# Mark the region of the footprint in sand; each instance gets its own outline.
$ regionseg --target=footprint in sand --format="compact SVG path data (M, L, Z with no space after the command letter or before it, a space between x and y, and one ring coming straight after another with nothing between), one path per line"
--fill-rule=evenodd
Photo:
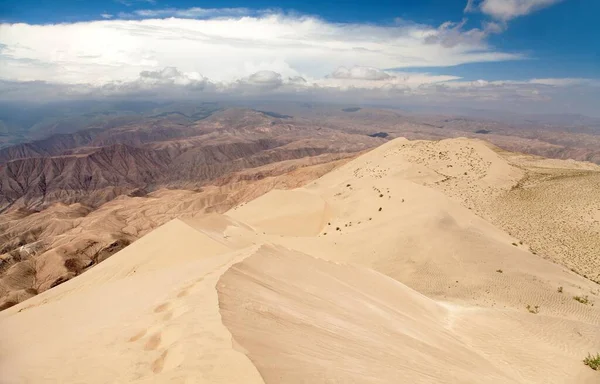
M155 350L164 345L168 346L174 343L179 339L180 333L178 329L174 328L165 328L167 329L160 330L152 334L146 341L144 347L145 350Z
M154 308L154 312L156 313L160 313L165 311L170 308L170 303L166 302L168 303L165 303L161 304Z
M146 341L144 348L146 350L155 350L160 345L162 337L162 332L158 332L154 334Z
M169 350L165 350L157 359L152 362L151 367L152 372L156 374L162 372L164 368L165 361L168 355Z
M183 361L184 355L182 347L178 344L164 350L151 364L151 369L154 374L156 374L176 368L181 365Z
M129 339L128 341L130 342L134 342L140 339L145 336L145 335L147 331L146 330L142 330L130 338Z

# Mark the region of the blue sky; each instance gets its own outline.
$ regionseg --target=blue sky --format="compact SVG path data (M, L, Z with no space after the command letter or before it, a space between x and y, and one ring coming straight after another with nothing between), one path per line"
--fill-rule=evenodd
M596 95L600 76L600 30L595 19L600 12L600 0L450 0L338 1L261 0L249 1L120 0L108 1L66 0L1 0L0 9L0 80L15 82L38 81L61 84L91 84L97 87L115 83L149 87L149 83L184 85L201 81L220 89L232 84L263 92L282 86L309 84L312 91L326 87L354 91L363 86L367 95L375 88L396 91L394 97L411 93L435 99L452 89L467 98L466 89L476 87L477 99L499 100L487 90L502 87L502 97L523 97L528 93L537 101L565 99L565 94L555 97L559 87L577 87L579 97ZM304 57L291 48L299 44L306 48ZM342 51L338 58L327 53L327 49ZM206 55L225 66L207 62ZM439 94L431 95L433 83ZM243 22L246 15L255 21ZM249 44L238 43L247 37ZM116 49L110 41L118 41ZM145 77L141 73L157 73ZM177 44L165 43L177 39ZM176 76L164 80L161 76Z

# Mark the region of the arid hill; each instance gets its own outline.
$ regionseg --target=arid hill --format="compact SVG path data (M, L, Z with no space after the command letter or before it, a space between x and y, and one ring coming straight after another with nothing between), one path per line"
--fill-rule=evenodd
M551 160L509 153L482 141L461 138L433 142L396 139L351 160L301 167L286 175L258 180L242 193L255 199L209 214L183 215L168 222L170 213L202 211L192 192L160 191L141 197L120 197L90 213L84 206L54 206L56 221L83 220L135 232L145 220L130 222L116 205L121 201L154 220L162 215L166 223L90 269L57 286L0 312L0 368L5 382L84 382L329 383L597 383L599 373L584 364L584 357L600 352L600 326L599 285L564 266L598 271L598 260L586 252L598 248L597 215L598 188L594 189L600 168L590 163ZM253 192L263 181L303 180L302 187ZM222 188L231 188L253 174L247 169L238 178L223 180ZM28 220L28 212L14 210L14 220ZM572 238L571 253L562 253L563 240ZM82 224L73 229L85 235L87 227ZM33 264L50 265L50 258ZM564 201L565 191L570 191L569 202Z
M83 131L72 134L55 136L41 141L5 148L0 153L0 198L0 211L23 208L40 210L55 202L83 204L96 207L121 195L127 195L140 190L151 191L166 187L173 188L197 189L218 178L230 173L282 161L304 158L329 153L354 153L379 145L384 140L312 126L306 121L295 122L285 118L275 118L260 112L241 109L229 109L215 114L203 120L182 124L168 117L147 120L100 131Z

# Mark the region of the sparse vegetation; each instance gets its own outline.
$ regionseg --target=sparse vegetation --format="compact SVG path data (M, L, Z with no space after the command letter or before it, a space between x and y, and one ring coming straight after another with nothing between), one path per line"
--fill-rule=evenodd
M538 305L532 306L528 304L526 307L526 308L530 313L534 314L538 314L539 312L539 307Z
M563 293L563 287L561 286L559 286L557 290L558 293Z
M496 272L499 273L503 273L503 270L501 269L497 269Z
M385 195L381 194L379 196L380 198L384 196Z
M574 296L573 299L583 304L588 305L590 303L589 299L587 295L583 296Z
M600 353L598 353L594 356L588 353L588 356L583 360L584 364L588 366L592 369L595 370L599 370L600 368Z
M380 207L378 211L382 211L382 207Z
M514 242L511 244L514 246L518 246L518 244Z

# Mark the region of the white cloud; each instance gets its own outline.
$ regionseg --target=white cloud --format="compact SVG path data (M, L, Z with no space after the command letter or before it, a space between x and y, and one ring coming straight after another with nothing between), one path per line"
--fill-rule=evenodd
M535 84L561 87L568 86L600 86L600 81L592 79L580 78L540 78L538 79L531 79L528 83Z
M474 0L467 0L467 3L463 11L464 12L472 12L474 11L476 7L474 5Z
M476 46L478 45L485 46L485 41L490 34L498 34L502 32L506 29L505 25L493 22L486 22L482 23L482 28L473 28L469 30L462 30L467 21L466 18L460 22L446 22L441 25L424 39L427 44L439 44L447 48L451 48L459 45Z
M465 81L453 76L434 75L423 73L383 71L391 77L384 79L345 78L338 79L331 76L315 79L306 79L302 77L288 77L274 71L259 71L231 82L214 82L195 72L184 72L175 68L164 68L159 70L143 71L132 81L112 81L101 85L79 84L56 84L40 81L30 82L0 81L0 100L54 101L68 99L89 99L112 98L129 99L219 101L252 99L327 102L383 104L391 106L416 105L435 111L436 106L444 106L510 110L530 113L559 112L581 113L593 116L598 115L597 102L600 98L600 82L592 79L564 78L488 81L483 80ZM350 68L348 72L361 73L362 69Z
M65 83L84 83L101 84L113 81L131 81L142 71L174 66L185 72L197 72L216 82L234 81L262 70L276 71L286 77L300 76L306 78L322 77L340 67L404 68L409 67L449 66L467 63L517 59L521 58L519 54L501 52L488 47L482 38L472 38L473 32L452 31L453 38L460 39L464 34L463 43L451 46L442 39L424 44L424 40L439 33L438 27L407 23L395 26L378 26L363 24L336 24L309 17L290 17L279 15L265 15L258 17L244 17L212 18L204 20L175 18L136 20L111 20L51 25L0 24L0 42L11 51L0 54L0 77L6 80L32 81L37 80Z
M368 67L358 67L356 66L349 69L342 66L335 70L329 77L336 79L348 79L371 80L385 80L391 78L392 76L385 72L376 68Z
M144 18L163 18L167 17L186 18L196 18L200 19L205 18L241 17L256 14L262 14L269 13L269 11L253 11L247 8L208 8L192 7L194 8L183 9L171 8L151 10L137 10L131 13L121 13L119 17L126 18L133 18L137 17Z
M496 19L506 21L522 16L523 16L555 4L563 0L484 0L479 4L478 8L481 12ZM476 8L473 3L473 0L469 0L464 12L474 11Z
M137 3L143 3L152 4L156 4L157 1L155 0L113 0L116 2L124 5L129 7Z
M109 19L113 18L113 15L108 13L102 13L100 16L105 19Z

